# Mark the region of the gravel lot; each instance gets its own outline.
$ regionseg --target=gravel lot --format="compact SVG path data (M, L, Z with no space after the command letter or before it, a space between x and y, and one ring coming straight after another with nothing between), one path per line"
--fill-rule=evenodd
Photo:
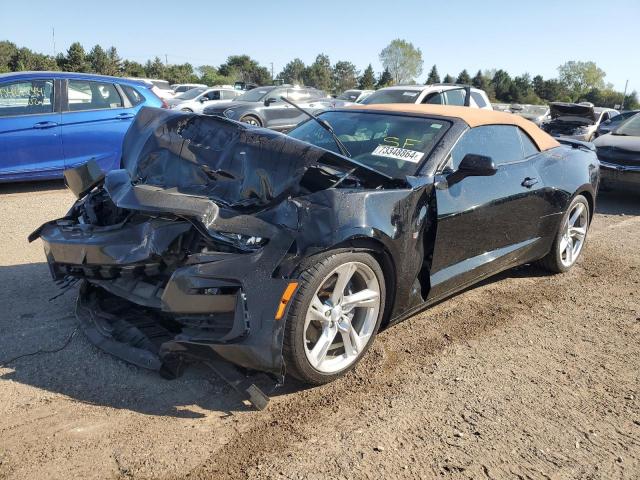
M305 390L291 383L273 395L270 407L261 413L246 408L222 383L203 369L193 368L178 380L167 381L103 354L78 333L62 351L26 357L0 368L0 479L197 478L518 478L523 479L640 478L640 197L601 196L583 258L571 272L556 277L529 266L504 273L382 333L364 361L348 377L324 387ZM49 277L40 242L28 244L25 237L44 221L64 214L73 198L58 182L0 186L1 223L0 238L0 361L24 353L62 346L75 327L74 291L50 301L59 291Z

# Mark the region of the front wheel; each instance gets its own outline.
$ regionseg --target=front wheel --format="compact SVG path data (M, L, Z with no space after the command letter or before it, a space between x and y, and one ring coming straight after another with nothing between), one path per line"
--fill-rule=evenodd
M384 276L380 266L372 256L366 253L348 252L328 255L301 273L297 292L289 314L285 328L283 354L288 373L306 383L316 385L327 383L343 375L357 364L371 345L379 327L384 310L385 294Z
M575 264L581 253L585 242L589 226L589 205L585 197L581 195L577 195L572 201L569 206L563 217L561 225L557 234L550 252L540 261L541 266L552 272L559 273L566 272Z
M259 119L256 117L252 115L247 115L239 119L241 122L246 123L253 126L261 127L262 125Z

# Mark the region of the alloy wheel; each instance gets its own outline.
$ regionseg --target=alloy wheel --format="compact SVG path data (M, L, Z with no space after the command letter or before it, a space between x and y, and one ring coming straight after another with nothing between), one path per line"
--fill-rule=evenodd
M322 373L336 373L353 364L362 354L375 330L380 306L380 285L374 271L362 262L348 262L336 268L324 278L313 297L305 318L304 333L304 346L307 359L313 368Z
M562 236L559 244L560 256L562 264L566 267L570 267L574 264L578 257L584 244L588 226L588 212L584 204L579 202L575 204L568 216L562 231Z
M242 122L246 123L253 126L260 126L259 122L254 118L252 117L247 117L242 119Z

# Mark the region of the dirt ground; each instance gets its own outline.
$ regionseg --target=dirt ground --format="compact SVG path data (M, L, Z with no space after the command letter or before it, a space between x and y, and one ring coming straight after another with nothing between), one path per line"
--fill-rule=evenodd
M553 277L530 265L504 273L380 334L370 353L352 374L328 386L305 390L293 383L275 392L268 410L259 412L246 408L220 380L197 366L173 382L128 365L95 349L81 334L74 335L64 350L24 357L0 369L0 479L233 478L369 478L580 479L640 478L640 197L601 196L582 260L570 273ZM50 279L40 242L28 244L25 237L42 222L65 213L73 197L56 182L31 185L0 186L0 360L41 349L60 348L77 324L72 314L75 291L50 301L59 291Z

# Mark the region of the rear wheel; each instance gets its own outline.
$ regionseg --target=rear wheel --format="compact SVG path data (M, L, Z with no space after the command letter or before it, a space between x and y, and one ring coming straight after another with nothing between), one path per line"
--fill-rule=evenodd
M260 120L256 117L252 115L247 115L245 116L240 118L240 121L251 125L261 127L262 125Z
M554 241L551 251L540 262L541 266L552 272L559 273L568 271L575 263L581 254L588 231L590 214L589 211L589 205L585 197L581 195L577 195L572 201L569 206L563 217L562 223Z
M288 373L307 383L316 385L329 382L343 375L357 364L371 345L379 327L384 310L385 292L384 275L379 265L370 254L348 252L328 255L301 273L299 286L287 320L285 330L283 354Z

